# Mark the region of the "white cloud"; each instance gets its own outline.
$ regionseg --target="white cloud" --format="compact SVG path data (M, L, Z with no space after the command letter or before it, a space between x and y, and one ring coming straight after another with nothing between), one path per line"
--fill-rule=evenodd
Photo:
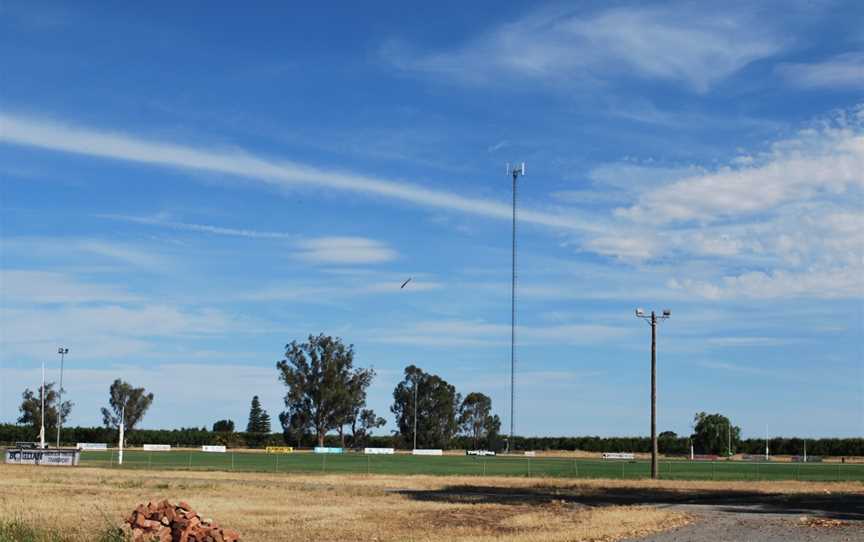
M59 344L74 341L77 355L84 359L115 359L134 354L152 353L158 351L162 339L217 337L229 334L262 332L273 328L263 323L237 317L220 310L209 308L190 308L159 304L146 304L131 306L107 305L88 306L68 305L50 309L24 306L20 308L4 306L0 312L0 328L2 332L2 357L8 359L18 357L26 359L39 359Z
M770 151L756 165L724 167L715 171L693 176L663 185L642 195L635 206L617 211L619 216L638 222L668 222L689 221L710 222L723 218L743 216L771 210L783 204L795 201L804 201L822 195L841 195L852 189L864 187L864 128L859 124L855 126L845 126L803 131L795 138L775 143Z
M474 84L483 84L501 80L505 77L546 81L554 84L586 81L613 76L635 76L683 83L699 92L706 92L714 85L753 61L773 55L781 49L783 42L764 21L759 22L742 11L719 14L702 5L677 4L672 6L614 8L587 14L545 10L498 27L456 51L423 55L413 54L397 43L389 43L382 52L386 59L402 69L427 72Z
M851 52L838 55L822 62L810 63L786 63L778 66L777 71L782 77L794 85L805 88L839 89L843 88L852 89L864 89L864 52Z
M0 114L0 141L70 153L176 168L214 172L256 180L265 184L282 188L305 187L326 188L363 194L397 200L427 207L445 209L483 217L509 220L511 216L511 205L501 201L468 197L407 182L384 179L342 171L322 169L296 162L270 160L240 151L208 150L147 140L123 134L69 126L52 122L5 114ZM561 229L578 229L591 227L575 218L527 209L520 211L520 221Z
M602 233L589 233L576 241L581 248L639 265L669 265L666 285L672 297L695 296L711 299L854 298L864 294L864 214L860 213L864 195L864 107L858 106L770 145L765 152L738 151L748 160L732 159L728 165L710 170L695 168L659 168L655 171L627 163L602 170L596 181L619 186L635 186L632 206L617 209ZM622 179L633 176L633 182L615 183L620 173Z
M592 169L589 175L589 179L599 185L616 188L628 193L638 193L672 181L686 178L705 173L704 169L693 166L667 167L624 162L603 164Z
M780 269L768 272L760 271L749 271L741 274L724 276L717 280L672 279L666 284L673 289L680 289L697 296L709 299L762 299L785 298L825 298L830 299L864 297L864 264L829 269L821 269L792 272Z
M230 228L212 225L179 222L167 220L159 217L143 217L106 214L99 217L116 220L120 220L133 223L151 225L210 234L258 239L297 239L298 235L285 232L259 231L260 230Z
M126 243L95 238L29 237L7 237L0 240L0 248L5 251L20 251L30 256L49 257L53 259L60 257L81 256L92 262L94 255L97 259L108 260L142 268L165 268L168 263L163 256L148 249Z
M394 260L398 256L397 252L382 242L362 237L322 237L300 241L295 244L299 250L297 257L308 262L326 264L353 264L380 263Z
M36 304L59 303L122 302L130 302L139 299L122 288L117 286L86 283L66 274L55 272L31 270L20 270L0 269L0 295L3 307L8 307L10 303L18 303L22 302Z
M784 345L791 343L796 342L794 338L762 337L711 337L706 340L709 344L726 347L742 347L759 346L772 347Z
M369 341L391 344L405 344L418 346L457 347L478 347L510 344L510 325L495 324L482 321L450 320L440 321L424 321L393 329L369 331L368 336ZM551 326L533 326L517 325L517 336L519 345L556 343L569 345L598 343L627 336L633 332L632 327L617 326L597 324L562 324Z
M187 223L168 220L160 217L142 217L119 215L99 215L105 218L209 234L254 239L267 239L292 241L297 250L295 256L302 261L321 264L355 264L380 263L395 260L399 255L384 242L362 237L341 237L337 236L303 239L299 235L286 232L263 231L245 228L241 229L204 224Z
M337 275L344 278L322 282L296 281L270 284L258 289L233 295L232 299L263 302L272 301L306 301L320 303L334 303L352 296L365 296L383 294L411 295L440 289L445 285L427 277L414 275L410 283L404 288L399 288L409 274L382 273L376 272L372 274L356 273L356 270L348 270L352 276ZM328 269L322 272L332 275L338 270Z

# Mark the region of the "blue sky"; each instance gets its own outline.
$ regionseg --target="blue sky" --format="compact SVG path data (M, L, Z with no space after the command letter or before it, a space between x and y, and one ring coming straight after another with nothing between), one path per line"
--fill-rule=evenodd
M110 382L118 376L157 394L145 427L207 426L226 416L242 424L255 393L275 420L284 392L274 370L287 342L324 331L356 345L358 364L377 369L369 404L393 423L388 407L403 367L412 362L454 383L461 392L486 392L509 425L510 185L504 163L526 160L529 174L520 181L519 278L516 433L534 435L643 435L648 433L649 327L632 315L636 306L674 311L659 329L659 428L687 434L695 411L722 411L749 435L861 436L864 431L864 11L859 2L751 3L501 2L312 6L191 2L126 5L4 2L0 35L0 207L0 421L14 421L23 387L37 388L42 360L56 379L58 344L70 348L64 380L74 424L97 425Z

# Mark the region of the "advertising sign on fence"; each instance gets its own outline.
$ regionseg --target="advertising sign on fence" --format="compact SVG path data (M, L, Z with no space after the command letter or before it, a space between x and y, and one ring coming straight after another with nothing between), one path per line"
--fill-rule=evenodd
M496 452L488 450L466 450L466 455L473 456L495 456Z
M171 445L163 444L143 444L143 450L148 451L171 451Z
M618 452L606 452L601 455L602 459L619 460L631 460L635 459L634 453Z
M413 455L434 456L443 456L443 450L439 449L415 449L411 451Z
M821 463L824 459L820 456L796 456L798 455L792 457L791 462L803 462L812 463L817 462Z
M74 449L7 449L5 456L5 463L12 464L43 465L60 466L73 466L78 465L80 456L80 450Z
M321 454L343 454L343 448L337 447L314 447L314 453Z
M395 453L394 448L376 448L372 447L372 448L366 447L368 448L364 448L364 453L371 455L391 455Z
M204 452L208 452L225 453L226 451L226 446L222 445L203 445L200 449Z
M524 455L528 457L534 457L536 456L536 452L534 451L528 451L524 452Z
M293 453L294 450L293 447L277 446L267 446L264 451L268 454L286 454Z
M77 443L76 448L80 450L107 450L107 443Z
M691 456L691 460L696 461L716 461L720 459L720 455L704 454L695 454Z
M743 454L742 458L744 461L757 462L761 462L770 461L770 459L764 455L758 454L760 455Z

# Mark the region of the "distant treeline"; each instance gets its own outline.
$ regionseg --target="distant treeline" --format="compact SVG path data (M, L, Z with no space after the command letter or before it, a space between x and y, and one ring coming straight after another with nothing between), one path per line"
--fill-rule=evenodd
M193 447L222 444L232 447L258 448L268 446L284 446L288 440L280 432L267 435L241 432L216 432L198 428L184 428L172 430L158 430L138 429L126 434L128 446L138 446L145 444L169 444L175 447ZM579 450L591 452L623 452L650 453L650 438L644 437L517 437L515 441L515 450ZM806 440L808 456L864 456L864 438L824 438ZM65 445L73 445L79 442L94 442L117 443L117 430L100 427L70 427L62 429L61 440ZM34 441L39 437L29 425L0 424L0 444L9 445L23 441ZM801 455L804 450L804 439L778 437L769 440L770 455ZM659 446L661 454L676 455L689 455L689 438L660 438ZM765 453L765 439L745 439L733 452L757 455ZM397 435L367 437L363 445L374 447L400 447L401 438ZM451 449L472 449L473 445L471 437L455 437L450 442ZM311 447L317 444L315 435L310 433L301 439L302 447ZM325 446L342 446L342 442L337 435L328 435L325 439ZM503 440L497 440L490 448L501 449L504 445ZM346 435L345 446L352 447L351 437ZM297 446L296 436L292 436L288 445ZM704 450L695 449L697 454ZM55 438L48 438L49 444Z
M515 440L516 450L579 450L593 452L620 452L651 453L651 440L647 437L517 437ZM821 438L806 440L807 454L815 456L864 456L864 438ZM804 450L804 439L795 437L777 437L768 440L770 455L802 455ZM659 438L658 445L660 453L670 455L687 455L690 451L690 439L685 437ZM760 455L765 453L765 439L744 439L733 449L734 453ZM695 448L696 455L707 451Z

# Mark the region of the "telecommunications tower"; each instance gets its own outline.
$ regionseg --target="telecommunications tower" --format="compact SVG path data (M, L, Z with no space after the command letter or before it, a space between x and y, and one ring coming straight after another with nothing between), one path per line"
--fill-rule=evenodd
M517 204L517 180L519 176L524 176L526 173L525 163L523 162L511 168L510 164L507 164L507 173L512 176L512 271L511 294L511 344L510 399L510 436L507 445L507 453L511 452L514 447L513 441L514 437L515 402L515 339L516 317L516 277L517 259L516 246Z

